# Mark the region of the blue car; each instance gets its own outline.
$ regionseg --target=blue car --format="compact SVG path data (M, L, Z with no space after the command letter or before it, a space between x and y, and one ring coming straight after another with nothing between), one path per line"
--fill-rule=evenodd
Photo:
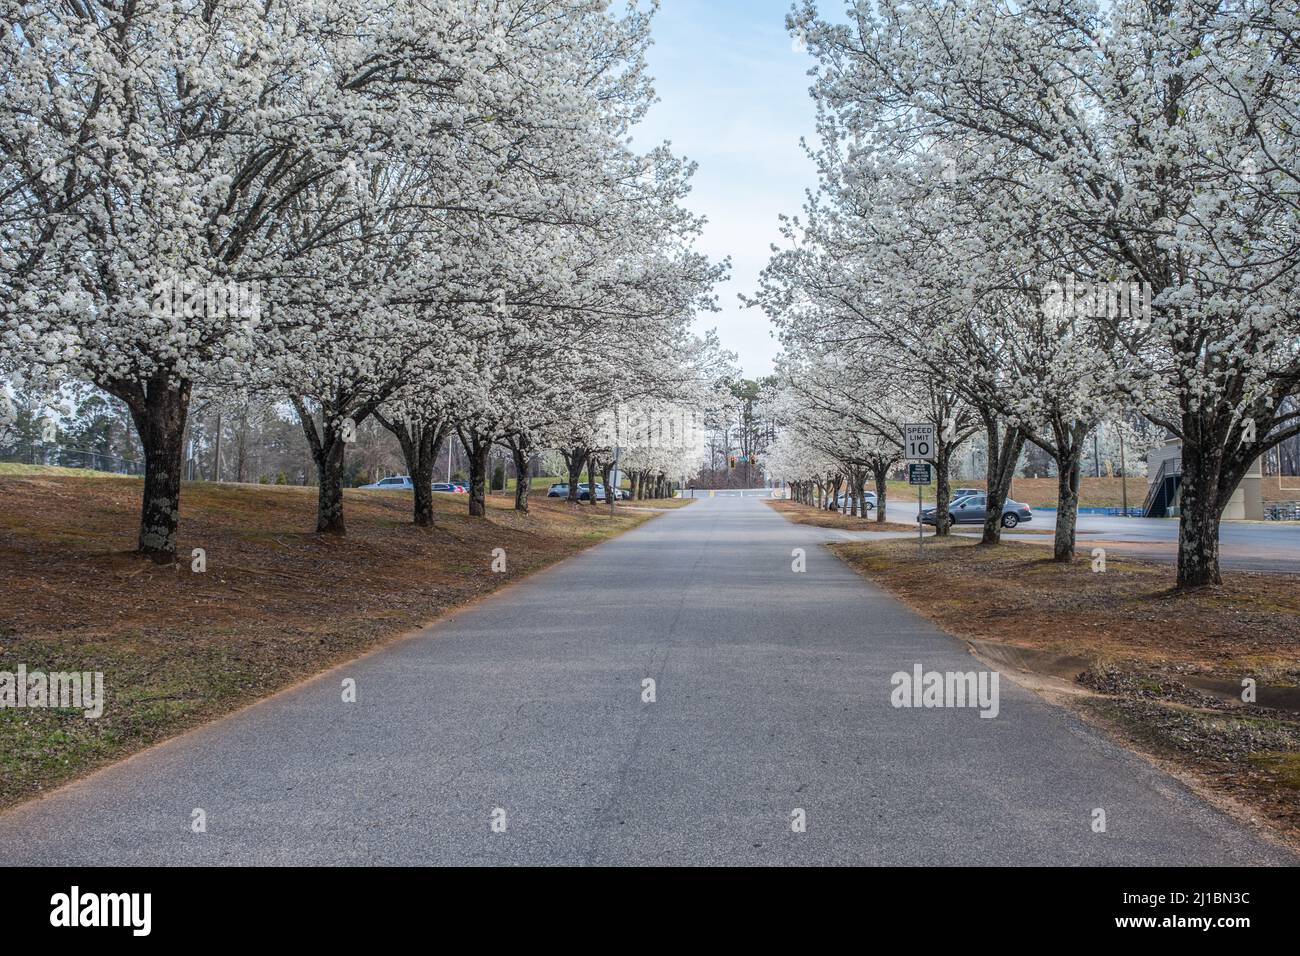
M954 499L949 505L949 524L984 524L987 507L986 494L980 493ZM1007 498L1002 509L1001 525L1008 529L1015 528L1019 523L1032 521L1032 510L1026 505ZM927 509L918 517L923 524L936 525L935 509Z
M360 486L360 490L413 490L414 486L412 479L408 476L392 476L371 484Z

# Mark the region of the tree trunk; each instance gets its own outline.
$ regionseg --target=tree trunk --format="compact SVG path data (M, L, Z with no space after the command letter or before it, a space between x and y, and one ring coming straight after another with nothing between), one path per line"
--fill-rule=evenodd
M1054 561L1067 563L1073 561L1075 556L1077 517L1081 474L1080 473L1081 447L1073 447L1057 460L1058 478L1058 503L1054 544Z
M241 410L238 429L238 436L236 450L236 481L243 484L246 479L247 449L247 402L245 402Z
M510 444L516 475L515 510L524 513L529 512L529 498L531 479L529 466L530 456L528 443L517 439Z
M318 476L318 499L317 532L336 535L346 534L343 505L343 485L344 441L331 429L325 429L325 451L316 461Z
M876 469L873 474L877 498L876 515L876 521L883 524L886 520L888 487L887 483L888 471L884 469Z
M611 486L611 482L613 475L613 463L612 458L602 462L601 475L606 491L607 503L612 514L614 510L617 497L616 491Z
M145 463L145 475L137 549L139 553L159 564L176 561L180 497L183 462L183 439L191 393L190 382L170 383L162 373L143 385L134 382L131 388L109 389L127 404L140 437Z
M339 419L326 405L321 408L321 427L317 429L315 418L299 396L290 396L307 441L309 453L318 476L318 492L317 533L345 535L342 488L343 480L344 444Z
M951 498L950 469L953 447L951 443L944 442L940 439L937 444L935 469L936 473L936 504L935 515L937 536L947 536L950 531L948 506Z
M407 422L399 419L389 420L376 412L376 420L397 438L410 476L414 485L413 523L419 527L433 527L433 506L432 489L434 465L446 437L448 422L441 417Z
M986 497L986 512L981 543L987 545L1000 544L1002 512L1018 460L1026 438L1024 430L1018 427L1007 427L1004 432L993 412L985 412L984 417L988 439Z
M426 462L421 454L414 468L408 461L408 472L413 482L413 523L418 527L433 527L432 462Z
M1208 448L1185 441L1182 450L1182 476L1180 490L1177 582L1178 588L1193 588L1222 583L1219 565L1219 528L1221 515L1231 489L1220 499L1222 458L1215 444Z
M580 482L582 466L586 458L585 448L576 447L571 449L562 451L568 473L568 484L567 501L574 504L578 503L578 486Z
M469 513L470 517L484 517L486 513L486 493L491 445L490 441L475 433L470 433L468 442L464 442L470 465L470 482Z
M594 455L588 454L586 458L586 466L588 490L588 503L594 508L597 503L596 461Z

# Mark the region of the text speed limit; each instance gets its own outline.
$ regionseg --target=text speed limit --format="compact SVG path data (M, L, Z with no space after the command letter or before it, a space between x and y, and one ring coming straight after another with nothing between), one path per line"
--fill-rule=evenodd
M935 426L929 422L919 424L906 424L904 428L905 459L909 460L934 462L936 453Z

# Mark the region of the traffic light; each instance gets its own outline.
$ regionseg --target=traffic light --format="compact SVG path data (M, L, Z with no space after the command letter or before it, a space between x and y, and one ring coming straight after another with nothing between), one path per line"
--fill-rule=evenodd
M737 460L734 455L729 457L729 465L732 470L735 470Z

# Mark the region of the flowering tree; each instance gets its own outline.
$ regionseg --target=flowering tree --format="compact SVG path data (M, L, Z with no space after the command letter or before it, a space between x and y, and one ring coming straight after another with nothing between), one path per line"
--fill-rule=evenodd
M476 29L479 11L428 10L419 5L384 11L293 1L270 8L248 3L145 6L15 4L7 13L0 45L6 92L0 127L5 156L5 345L26 361L85 375L128 404L142 436L147 467L139 548L161 561L174 555L180 473L180 438L194 381L237 377L248 365L255 311L210 296L250 272L284 276L278 256L298 260L315 245L335 243L339 227L355 225L356 205L313 203L353 179L362 157L418 150L452 162L466 127L495 121L467 103L493 109L514 96L491 52L501 46L493 30ZM544 11L535 4L510 11L526 22ZM289 228L305 210L311 228Z
M5 88L0 124L4 155L5 345L30 362L83 375L128 404L143 445L146 467L139 549L159 561L174 558L181 464L181 438L193 382L201 375L233 372L248 360L252 310L205 304L203 292L239 279L243 261L260 255L262 224L277 217L305 186L330 176L356 129L331 128L329 101L341 94L339 78L312 68L317 57L338 53L337 34L302 4L136 5L25 3L9 7L0 44Z
M997 181L1002 207L1027 230L1047 226L1067 274L1137 283L1150 290L1151 309L1104 315L1114 341L1115 384L1184 442L1178 583L1192 587L1218 581L1218 519L1228 498L1255 457L1300 428L1285 399L1300 387L1300 329L1297 325L1294 215L1297 175L1293 14L1269 0L1231 4L1206 0L1111 4L1042 0L1024 3L947 1L853 3L848 25L821 19L807 0L791 19L819 60L816 94L821 108L862 134L863 148L887 159L942 145L961 159L952 173L970 183ZM1055 434L1049 443L1068 460L1067 443ZM936 174L945 154L936 149Z
M628 132L653 99L644 61L650 18L633 4L620 15L585 0L366 5L295 0L271 7L238 1L228 4L131 5L15 3L6 12L0 50L6 95L1 115L5 362L84 376L126 401L139 428L147 464L139 549L160 561L174 558L182 436L194 385L289 393L320 477L317 530L343 533L342 455L357 427L376 412L396 432L419 483L416 522L432 517L423 478L448 427L449 396L465 396L458 426L479 464L493 441L508 434L521 451L543 424L538 385L564 346L565 326L591 336L624 321L648 337L673 338L717 270L688 248L699 223L679 207L691 169L662 147L640 156L627 147ZM614 378L601 354L581 372L569 361L553 381Z

